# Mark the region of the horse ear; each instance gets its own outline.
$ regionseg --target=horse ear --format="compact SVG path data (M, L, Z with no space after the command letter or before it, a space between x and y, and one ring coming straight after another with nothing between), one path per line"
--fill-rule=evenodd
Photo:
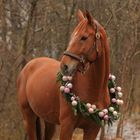
M91 25L93 25L93 18L91 14L90 14L88 10L85 11L86 15L87 20L88 18L88 23Z
M83 12L79 9L77 14L78 16L79 21L83 20L85 18Z

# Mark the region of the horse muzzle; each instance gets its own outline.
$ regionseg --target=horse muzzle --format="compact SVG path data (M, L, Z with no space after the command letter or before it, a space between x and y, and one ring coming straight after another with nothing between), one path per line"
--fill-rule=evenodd
M68 75L73 76L77 70L77 67L78 63L74 62L76 63L67 64L63 63L62 62L60 67L61 69L61 73L64 75Z

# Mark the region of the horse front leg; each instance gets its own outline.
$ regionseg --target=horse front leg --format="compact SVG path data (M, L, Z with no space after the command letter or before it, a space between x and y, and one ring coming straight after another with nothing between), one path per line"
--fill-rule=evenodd
M74 127L74 123L70 118L66 118L68 119L63 120L60 125L60 140L72 140L72 136L75 128Z
M61 96L60 99L60 114L59 118L60 122L60 140L72 140L72 136L75 128L76 126L77 118L78 117L74 116L74 114L70 104L67 102L63 96Z
M97 136L100 129L100 127L96 126L94 128L92 127L93 128L88 128L84 129L84 131L83 140L95 140Z

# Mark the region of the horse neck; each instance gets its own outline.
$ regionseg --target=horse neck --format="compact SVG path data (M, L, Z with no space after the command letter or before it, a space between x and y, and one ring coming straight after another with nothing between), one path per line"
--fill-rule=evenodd
M103 50L102 54L97 60L94 64L92 64L88 72L87 73L86 80L89 85L90 85L89 89L90 89L87 93L86 97L89 97L88 100L92 102L96 102L97 104L100 108L104 108L108 106L109 105L109 101L108 86L108 81L110 69L109 48L108 43L106 38L101 42L105 42L103 43L102 44Z

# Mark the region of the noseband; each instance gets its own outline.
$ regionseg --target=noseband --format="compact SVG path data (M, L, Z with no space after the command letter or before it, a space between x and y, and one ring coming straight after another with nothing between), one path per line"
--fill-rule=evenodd
M86 60L90 63L93 63L97 60L98 56L98 48L97 43L98 45L98 41L100 38L100 34L97 24L95 24L96 26L95 40L95 42L92 48L89 49L88 53L92 53L91 52L94 48L96 51L96 56L95 60L92 61L88 60L86 56L79 56L71 52L67 51L66 50L63 54L72 58L78 61L82 64L85 64Z

